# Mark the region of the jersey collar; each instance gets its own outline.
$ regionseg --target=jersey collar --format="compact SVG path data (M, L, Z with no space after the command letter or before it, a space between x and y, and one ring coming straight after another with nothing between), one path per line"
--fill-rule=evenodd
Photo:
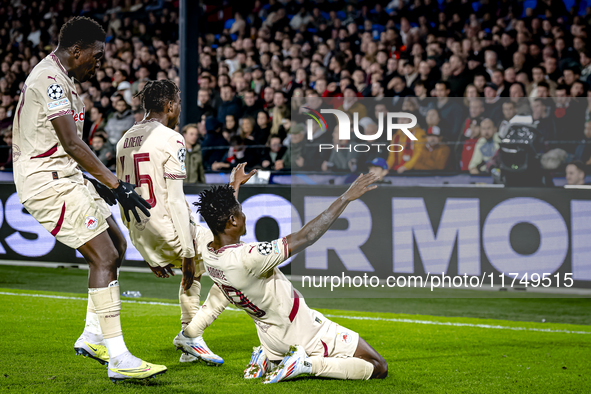
M141 121L137 122L134 123L134 127L136 125L141 125L146 124L152 122L158 122L158 120L154 118L150 118L152 119L145 119Z
M69 78L69 77L65 69L57 56L54 52L51 52L49 56L56 64L61 71Z
M207 246L208 250L213 253L218 254L228 249L230 249L242 246L245 243L241 242L235 244L227 245L226 245L222 247L217 250L215 250L209 245L211 245L211 241Z

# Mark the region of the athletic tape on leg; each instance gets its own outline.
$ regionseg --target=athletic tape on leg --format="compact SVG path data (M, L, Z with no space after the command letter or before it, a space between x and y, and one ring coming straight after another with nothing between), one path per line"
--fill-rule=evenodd
M201 284L199 280L195 280L189 290L185 292L181 284L179 291L179 300L181 308L181 324L184 326L188 325L199 310L200 298Z
M93 304L92 298L89 293L88 299L87 308L85 331L92 333L92 334L102 336L102 331L100 325L99 319Z
M89 295L92 299L96 313L98 316L103 338L111 338L122 335L120 320L121 303L118 283L112 284L117 281L112 281L107 288L89 289Z

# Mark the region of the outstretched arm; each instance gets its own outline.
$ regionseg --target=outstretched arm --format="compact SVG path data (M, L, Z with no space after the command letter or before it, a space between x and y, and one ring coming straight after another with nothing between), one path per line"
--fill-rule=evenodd
M303 250L317 241L330 227L334 222L342 213L351 201L356 200L368 191L375 189L377 186L370 185L379 179L372 173L364 174L360 175L353 183L347 191L333 202L330 207L314 219L307 223L301 230L286 237L289 257Z

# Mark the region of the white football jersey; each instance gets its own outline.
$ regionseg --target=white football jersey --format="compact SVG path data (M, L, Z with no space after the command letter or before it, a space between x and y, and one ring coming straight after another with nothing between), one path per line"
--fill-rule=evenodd
M152 266L178 265L181 252L181 243L173 223L168 203L168 192L165 179L184 179L186 175L184 160L186 154L185 141L182 135L156 121L150 120L137 123L121 138L117 145L117 178L137 185L136 192L144 198L151 206L150 217L146 217L138 210L140 216L142 220L138 222L131 216L131 223L126 221L122 212L121 218L129 231L132 243L148 263ZM192 228L190 234L194 234L195 223L185 223ZM190 215L190 208L187 203L187 209Z
M198 236L197 252L202 260L209 275L230 302L248 313L255 322L260 340L265 349L277 358L288 350L290 345L299 344L305 346L315 343L320 336L328 329L323 324L327 321L322 314L309 308L300 294L277 266L289 257L286 237L269 242L240 243L224 246L215 252L209 245L213 237ZM205 229L198 226L197 235Z
M82 137L85 114L84 103L76 91L74 79L69 77L55 54L51 53L35 66L24 83L16 109L13 125L13 146L14 180L20 201L24 202L57 182L70 182L66 178L74 177L77 182L81 183L83 178L77 162L66 153L59 140L51 121L62 116L72 116L75 122L78 136Z

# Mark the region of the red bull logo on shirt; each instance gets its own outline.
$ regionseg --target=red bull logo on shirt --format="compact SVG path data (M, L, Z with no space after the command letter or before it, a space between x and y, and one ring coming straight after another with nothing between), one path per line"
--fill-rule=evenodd
M352 339L352 335L348 332L342 332L338 334L338 336L341 340L342 342L347 344L351 342L353 338Z
M94 230L96 229L98 225L98 221L96 217L92 216L87 216L85 220L85 224L86 228L90 230Z
M71 112L75 122L81 121L83 122L85 118L85 108L83 107L82 111L78 113L76 113L73 109Z

